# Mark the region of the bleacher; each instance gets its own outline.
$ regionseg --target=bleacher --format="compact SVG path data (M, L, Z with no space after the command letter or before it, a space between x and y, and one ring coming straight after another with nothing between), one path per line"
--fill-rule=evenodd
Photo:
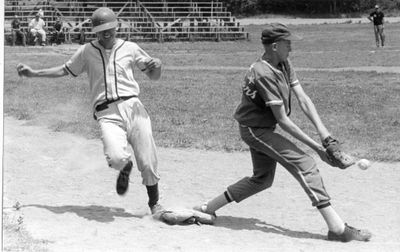
M87 1L81 0L48 0L44 1L32 0L5 0L5 35L14 15L18 15L23 26L26 30L30 20L34 18L35 13L40 9L44 11L44 19L48 28L53 26L57 16L60 16L64 24L65 35L68 42L74 42L83 36L87 42L96 37L91 30L90 18L94 10L103 6L111 8L116 14L119 22L118 35L121 38L134 41L157 41L161 42L168 41L225 40L233 40L248 39L248 35L236 20L221 2L205 0L191 1L183 1L175 0L171 1L163 0L156 1L146 0L142 1L132 0L125 1L119 0L91 0Z

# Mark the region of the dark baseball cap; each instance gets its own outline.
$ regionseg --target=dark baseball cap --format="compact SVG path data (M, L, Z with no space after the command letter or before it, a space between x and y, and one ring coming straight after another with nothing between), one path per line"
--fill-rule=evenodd
M270 44L276 42L280 40L299 40L302 38L298 36L291 33L286 25L279 23L270 23L272 24L268 24L262 32L262 34L261 39L263 44Z

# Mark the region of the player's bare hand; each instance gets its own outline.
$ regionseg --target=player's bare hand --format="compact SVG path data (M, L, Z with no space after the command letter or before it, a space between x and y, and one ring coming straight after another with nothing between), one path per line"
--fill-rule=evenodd
M17 71L19 76L32 77L34 76L34 71L28 66L24 64L19 63L16 68L17 68Z
M148 61L145 62L146 69L152 70L153 69L160 68L162 64L160 59L156 58L149 58Z

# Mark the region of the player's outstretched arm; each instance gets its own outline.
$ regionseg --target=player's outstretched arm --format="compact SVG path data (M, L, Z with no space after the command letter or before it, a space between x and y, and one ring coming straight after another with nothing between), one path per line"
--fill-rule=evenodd
M320 118L320 117L316 109L314 104L310 98L305 92L301 86L302 85L298 85L294 87L293 86L293 90L301 108L304 113L309 119L312 123L316 129L320 137L321 141L322 141L327 138L330 134Z
M42 77L55 78L64 76L69 74L65 68L64 65L57 66L52 68L34 70L29 66L21 63L17 65L17 71L19 76L32 77Z
M314 150L317 151L322 148L322 144L319 144L310 137L295 124L287 115L285 109L283 105L272 105L271 109L279 125L282 129L290 134L307 145Z
M309 97L304 91L300 85L293 87L296 96L298 100L302 110L314 125L318 132L320 137L323 144L323 148L315 149L317 153L318 153L322 160L326 162L332 166L338 167L344 169L354 164L354 160L348 155L342 152L338 141L330 136L330 134L322 122L313 103Z

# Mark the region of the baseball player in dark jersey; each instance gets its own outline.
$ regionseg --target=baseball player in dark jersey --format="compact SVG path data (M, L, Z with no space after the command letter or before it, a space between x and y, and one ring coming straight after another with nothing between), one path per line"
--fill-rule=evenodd
M331 164L324 146L327 142L335 142L322 122L312 101L302 88L291 63L288 57L291 50L291 41L300 38L291 34L287 27L281 24L269 24L262 33L262 42L265 52L258 60L251 65L246 74L242 88L242 97L234 115L239 124L240 135L244 141L249 146L253 165L253 177L246 177L229 186L226 191L204 204L194 208L212 215L219 209L232 201L239 202L253 195L270 187L273 183L276 166L279 162L299 182L314 206L318 209L326 222L329 230L328 235L328 240L348 241L353 240L368 241L372 234L366 230L358 230L344 223L330 204L330 197L326 191L321 176L314 160L291 141L276 131L277 124L282 129L317 152L321 159ZM289 117L292 109L291 96L295 95L299 106L315 127L323 144L319 144L300 129Z
M146 110L138 98L139 92L139 86L134 77L134 68L140 70L153 80L159 80L161 73L161 59L151 57L134 42L126 41L116 38L117 18L111 9L103 7L96 10L92 16L93 31L97 34L97 39L81 46L69 60L63 65L47 69L35 70L24 64L18 64L17 69L19 75L30 77L60 77L68 75L75 77L85 72L89 78L91 102L94 116L100 126L104 148L104 153L109 166L119 171L116 186L117 193L122 196L127 192L129 184L129 178L132 167L131 154L128 148L128 143L132 147L138 169L142 177L142 183L146 186L149 199L148 204L153 214L164 209L159 203L159 197L158 182L160 178L158 171L157 153L152 133L151 122Z
M375 8L376 9L372 12L368 18L371 22L373 22L374 27L374 31L376 42L376 46L378 47L381 45L383 48L385 43L384 24L384 13L383 13L378 5L376 5Z

